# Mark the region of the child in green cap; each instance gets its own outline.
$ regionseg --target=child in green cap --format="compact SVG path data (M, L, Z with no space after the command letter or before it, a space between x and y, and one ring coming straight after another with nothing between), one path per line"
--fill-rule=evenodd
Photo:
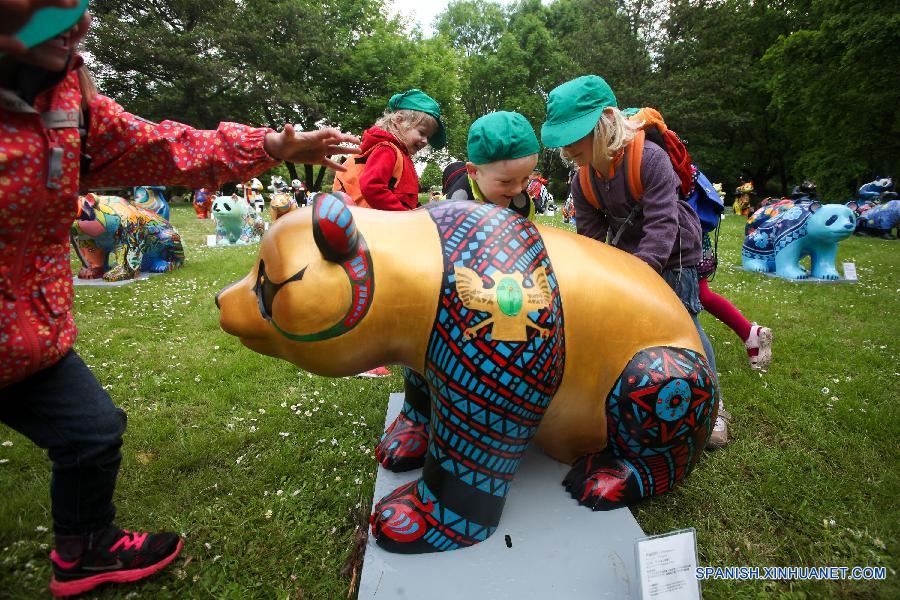
M359 190L362 200L355 198L358 204L376 209L397 211L412 210L418 206L419 181L411 158L428 145L439 150L446 145L446 136L438 103L421 90L413 89L390 97L388 109L372 128L365 131L362 139L360 156L367 156L362 171L359 175Z
M515 112L498 111L482 116L473 123L468 133L467 146L468 162L452 162L444 171L444 194L448 200L473 200L492 203L509 208L527 218L533 218L535 210L531 198L524 192L532 172L537 163L540 146L533 128L524 116Z
M445 169L443 191L447 200L473 200L492 203L510 208L526 218L533 217L534 209L529 196L523 192L536 164L540 147L533 128L522 115L514 112L494 112L477 119L469 129L467 144L468 162L454 162ZM430 400L427 383L421 375L405 367L403 371L405 403L400 413L383 435L375 450L376 459L387 469L399 472L421 467L428 447L427 442L416 444L409 440L427 440Z
M354 159L357 164L358 186L353 185L352 178L339 174L335 178L335 189L347 192L358 205L380 210L401 211L414 210L418 205L419 180L411 157L429 145L438 150L446 145L446 136L438 103L420 89L412 89L390 97L386 112L372 127L364 132L360 146L361 153ZM374 378L390 376L390 371L382 366L360 374L360 376Z
M0 87L0 220L5 225L0 237L0 285L4 299L0 311L0 429L10 426L47 452L53 466L49 493L55 548L50 552L52 596L70 596L87 592L103 584L136 582L169 566L182 551L184 540L176 533L121 529L116 523L115 495L127 418L74 348L77 332L73 312L74 295L70 262L70 225L77 219L90 217L78 197L80 188L129 187L147 182L214 189L229 181L246 181L286 160L339 167L329 160L330 155L356 151L356 139L332 129L298 133L288 124L282 132L225 122L215 130L201 131L171 120L155 124L131 114L96 89L77 50L89 27L88 0L24 2L15 11L9 1L0 3ZM45 497L33 498L37 515L45 510ZM171 496L183 492L173 480ZM7 482L2 489L9 495L13 486ZM148 488L151 497L164 492Z
M618 107L615 95L605 80L593 74L567 81L548 94L546 122L542 125L542 141L546 147L560 148L563 157L577 164L588 177L591 194L598 199L598 208L589 202L580 176L573 177L571 187L579 234L609 243L640 258L661 275L677 294L693 319L712 371L716 372L715 356L711 344L697 318L702 308L699 298L698 267L701 257L701 230L698 217L687 203L679 200L678 191L681 181L666 150L645 138L640 155L639 173L644 194L632 199L625 166L628 162L625 157L642 126L629 120ZM721 447L727 443L727 415L720 401L719 414L707 447Z

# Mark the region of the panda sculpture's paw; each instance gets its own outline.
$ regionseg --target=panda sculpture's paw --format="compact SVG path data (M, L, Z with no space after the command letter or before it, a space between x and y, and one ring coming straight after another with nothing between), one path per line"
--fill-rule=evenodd
M565 478L563 484L572 497L582 505L595 510L610 510L631 504L641 498L640 491L636 481L634 472L620 459L615 458L606 451L584 456L577 460Z
M483 525L467 519L456 511L448 510L421 479L402 485L381 499L374 507L370 520L371 532L379 546L390 552L410 554L446 551L470 546L485 540L496 530L496 526Z
M385 432L375 449L375 456L379 463L387 469L394 472L401 472L420 468L424 465L428 444L428 423L417 423L407 417L401 412Z

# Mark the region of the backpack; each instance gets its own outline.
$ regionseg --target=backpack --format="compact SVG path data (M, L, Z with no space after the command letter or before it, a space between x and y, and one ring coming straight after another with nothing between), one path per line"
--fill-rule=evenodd
M462 187L464 180L460 179L460 176L466 174L466 169L465 162L461 161L456 161L447 166L442 173L442 194L448 199L454 192Z
M625 148L621 168L625 169L625 179L626 191L635 204L627 218L617 218L607 214L608 218L618 225L618 230L610 244L615 246L625 229L631 224L641 211L640 204L644 191L640 176L640 169L645 139L649 139L665 150L680 181L678 189L679 197L685 200L691 193L693 179L690 156L683 143L674 132L667 127L660 113L653 108L643 108L627 118L633 121L642 123L641 128L636 133L634 140ZM594 207L604 213L592 182L593 177L591 164L579 167L578 174L580 186L585 199Z
M705 233L715 230L721 222L721 216L724 211L724 203L711 182L701 171L697 170L696 182L693 190L686 200L700 219L701 229Z
M396 156L391 178L388 183L388 188L393 191L403 172L403 155L401 150L394 144L387 141L383 141L375 144L361 154L349 156L343 164L347 170L343 172L336 172L332 191L340 191L346 193L354 202L358 206L369 208L369 204L363 196L360 185L360 178L365 168L368 159L377 147L388 146L395 152Z

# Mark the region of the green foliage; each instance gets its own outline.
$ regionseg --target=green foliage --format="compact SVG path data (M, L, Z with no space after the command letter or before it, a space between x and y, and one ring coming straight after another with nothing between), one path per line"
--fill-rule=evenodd
M767 52L763 63L768 70L768 88L772 94L772 105L790 138L794 170L798 179L813 178L826 196L838 200L850 190L878 175L897 174L900 161L900 75L896 66L900 63L900 5L895 1L874 4L860 1L817 0L811 3L813 18L808 26L780 38Z
M442 171L438 165L433 162L428 162L419 178L419 187L420 191L430 191L433 186L440 190L442 185Z
M693 158L709 176L732 190L740 177L752 180L762 195L784 194L801 179L815 179L827 200L845 199L858 185L877 175L898 175L900 148L900 70L899 0L873 4L857 0L780 0L773 2L734 0L522 0L504 5L492 0L453 0L435 20L435 36L428 38L388 12L385 0L261 0L122 2L98 0L91 4L97 18L87 44L102 89L134 112L152 119L173 118L207 128L224 119L276 126L290 120L308 128L326 122L359 134L381 115L391 94L414 86L423 89L440 102L448 132L449 148L422 157L443 164L463 157L470 122L493 110L515 110L525 115L538 132L543 121L546 95L555 86L578 75L597 72L610 82L622 106L658 107L670 125L687 143ZM558 196L569 172L556 153L544 152L540 165Z

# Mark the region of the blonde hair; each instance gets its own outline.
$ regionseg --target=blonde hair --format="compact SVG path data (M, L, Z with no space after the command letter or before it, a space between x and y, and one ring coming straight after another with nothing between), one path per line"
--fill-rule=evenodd
M438 122L434 117L424 112L414 110L402 109L395 111L386 111L381 118L376 121L375 125L400 139L405 142L404 129L413 128L427 122L432 131L437 131L438 127Z
M78 79L81 95L81 104L82 108L87 108L91 102L99 93L96 83L89 69L86 64L82 63L80 67L78 67L77 72ZM83 50L83 40L80 40L73 49L72 58L80 54Z
M610 107L602 112L593 130L593 155L592 162L595 168L599 168L599 160L603 156L608 160L615 156L619 151L632 142L642 124L627 119L617 107Z
M77 69L80 91L81 89L81 99L82 107L86 108L90 103L99 93L97 86L91 74L86 65L82 65Z

